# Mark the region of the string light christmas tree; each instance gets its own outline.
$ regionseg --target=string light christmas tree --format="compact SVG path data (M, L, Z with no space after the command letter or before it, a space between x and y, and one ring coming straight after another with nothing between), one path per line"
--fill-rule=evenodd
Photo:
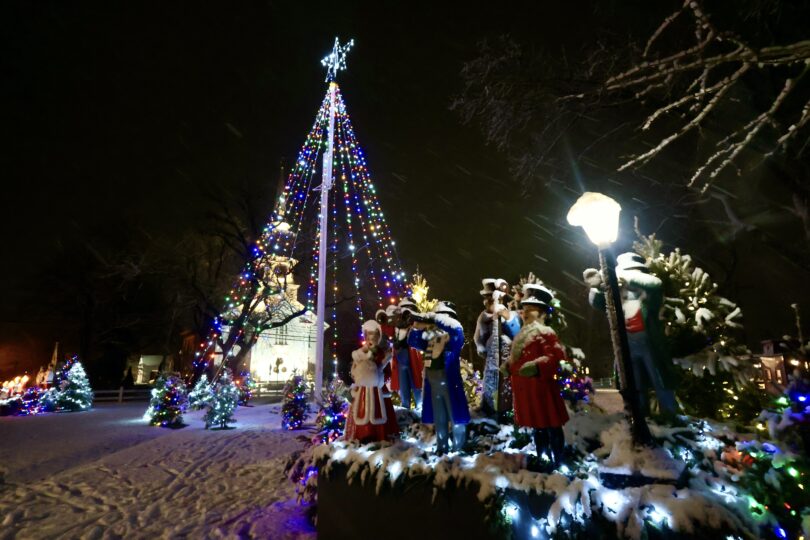
M234 381L239 391L239 406L247 406L254 393L256 392L258 385L248 370L242 373L240 378Z
M233 414L238 405L239 391L236 385L233 381L230 370L226 369L214 386L211 398L208 403L206 414L204 415L205 427L207 429L212 426L222 429L226 429L228 423L234 421Z
M406 289L405 275L401 270L394 241L384 216L364 153L358 141L336 78L338 72L346 68L346 56L354 41L341 46L336 38L332 52L321 61L327 69L327 91L268 223L253 249L253 258L246 266L232 291L226 296L224 313L215 320L211 333L201 345L195 360L196 372L201 373L219 353L229 358L258 338L257 328L268 322L255 314L261 311L260 301L269 306L273 298L284 292L284 283L271 277L273 265L287 261L308 261L295 268L306 280L305 308L317 315L316 346L315 393L320 396L323 378L324 332L326 319L330 318L332 362L336 370L340 327L345 327L345 321L357 318L351 338L353 342L361 341L360 327L364 318L398 300ZM286 314L287 320L301 314Z
M330 443L342 436L345 431L346 421L350 406L348 401L343 395L346 389L340 379L333 379L328 386L324 394L323 402L315 420L318 431L313 440L319 443Z
M281 424L282 428L289 430L293 430L300 429L308 416L310 409L309 400L310 388L306 381L305 377L299 374L293 373L292 377L288 380L283 390L284 395L281 413L282 417Z
M175 428L182 427L182 416L188 405L187 387L182 379L175 375L166 373L159 375L151 392L150 403L144 417L151 425L155 426Z
M84 369L80 362L76 361L74 357L66 376L66 378L60 383L56 406L58 410L73 411L79 411L88 409L91 407L93 399L93 393Z
M188 396L189 408L192 410L200 410L207 406L213 397L213 385L209 382L206 374L202 374L191 391Z
M74 363L78 361L78 357L74 355L64 361L55 371L54 376L53 387L58 388L60 387L63 381L67 380L69 371Z

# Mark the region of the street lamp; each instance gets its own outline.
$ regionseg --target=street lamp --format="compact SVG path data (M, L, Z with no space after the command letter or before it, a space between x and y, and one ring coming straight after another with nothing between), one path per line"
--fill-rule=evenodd
M640 396L634 380L630 351L618 282L615 271L616 261L611 245L617 238L621 206L613 199L600 193L585 192L570 209L567 216L569 224L582 227L588 237L598 248L601 273L608 285L605 294L606 305L616 365L619 377L620 390L631 427L634 444L650 444L652 439L640 406Z

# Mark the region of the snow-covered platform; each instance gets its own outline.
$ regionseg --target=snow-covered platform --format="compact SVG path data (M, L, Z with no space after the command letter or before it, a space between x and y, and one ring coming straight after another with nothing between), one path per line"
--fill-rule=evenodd
M629 444L629 429L621 414L607 414L591 408L575 413L566 428L567 441L577 454L552 474L526 470L526 455L535 453L530 439L513 432L511 426L497 427L486 421L474 421L469 428L472 444L462 452L439 457L432 454L435 438L428 427L415 423L406 429L401 441L363 445L341 441L308 449L296 466L303 473L304 493L317 489L319 538L367 537L376 532L388 538L540 538L666 538L747 537L760 527L732 473L726 473L718 464L722 448L733 447L736 433L714 431L699 420L679 428L651 425L660 447L653 451L634 451ZM645 485L610 488L600 477L601 466L617 474L641 472L661 479Z

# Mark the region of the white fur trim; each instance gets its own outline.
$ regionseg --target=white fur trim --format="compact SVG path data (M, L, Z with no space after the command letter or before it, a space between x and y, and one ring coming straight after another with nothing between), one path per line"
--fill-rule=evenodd
M434 317L435 322L442 326L448 327L452 329L461 329L462 327L461 323L449 316L444 314L435 314Z
M370 387L366 386L360 386L354 385L351 390L352 400L351 410L353 419L356 425L364 425L369 424L376 425L384 425L387 421L387 413L384 404L384 398L379 388L374 386ZM358 416L359 411L360 395L364 393L365 408L363 417ZM379 394L380 400L382 407L379 413L380 418L374 418L377 416L375 395Z
M523 350L527 344L543 335L556 334L553 329L536 321L524 325L517 334L513 342L510 356L513 361L518 361Z
M351 375L355 383L359 386L381 386L384 380L382 371L373 360L369 352L365 356L360 348L352 353L353 359L354 360L351 369Z
M374 331L381 332L381 327L379 323L375 320L368 320L363 323L362 328L364 332Z

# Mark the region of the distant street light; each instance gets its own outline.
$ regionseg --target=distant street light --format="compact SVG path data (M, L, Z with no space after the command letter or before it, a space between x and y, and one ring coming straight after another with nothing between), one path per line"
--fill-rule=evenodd
M642 412L640 396L634 380L631 358L619 286L615 271L616 263L615 255L610 247L617 238L621 206L613 199L600 193L585 192L570 209L567 216L569 224L582 227L589 239L598 247L601 273L608 286L605 295L606 304L616 365L619 377L620 389L626 412L630 421L633 440L634 444L649 444L653 441Z

